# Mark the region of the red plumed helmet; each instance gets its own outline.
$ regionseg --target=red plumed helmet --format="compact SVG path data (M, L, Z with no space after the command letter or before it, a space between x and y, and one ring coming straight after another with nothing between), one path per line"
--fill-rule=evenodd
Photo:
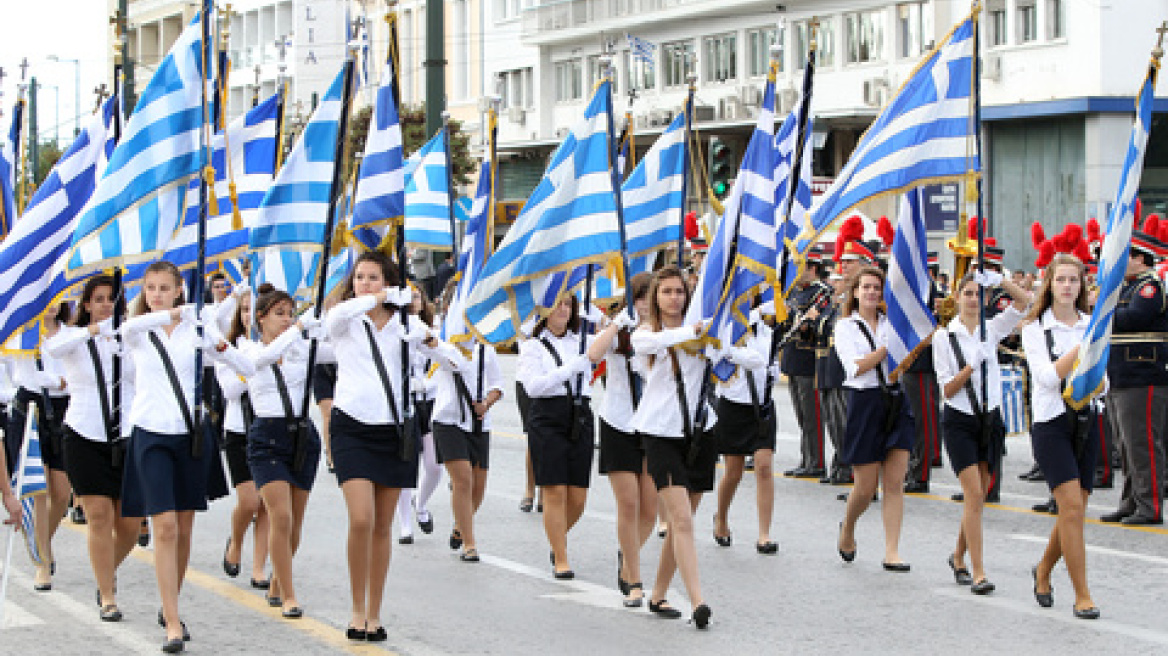
M1088 219L1086 223L1087 229L1088 241L1093 243L1102 241L1102 235L1100 223L1096 218L1093 217Z
M1035 262L1035 266L1040 269L1046 268L1052 260L1055 254L1055 247L1051 241L1044 241L1039 246L1039 255Z
M968 219L968 229L969 239L976 240L978 236L979 222L979 218L975 216Z
M1052 245L1053 249L1057 252L1065 253L1070 251L1073 246L1073 243L1069 241L1067 234L1064 231L1057 234L1050 240L1044 244L1048 243Z
M878 235L886 247L890 247L893 244L895 233L893 226L887 216L881 216L877 225L877 231Z
M1093 259L1089 250L1087 242L1083 241L1079 241L1073 250L1072 254L1080 260L1081 262L1086 263Z
M1068 240L1068 244L1073 248L1076 243L1083 241L1083 227L1075 223L1068 223L1064 229L1064 233L1066 234Z
M997 242L996 238L987 237L984 241L985 245L992 247L997 246Z
M832 259L836 262L840 261L845 247L846 241L841 233L835 241Z
M1142 217L1142 202L1138 197L1135 201L1134 210L1134 221L1135 225L1139 225L1139 223Z
M1031 236L1032 244L1035 249L1039 249L1043 242L1047 241L1044 229L1039 222L1035 221L1031 226Z
M698 224L696 212L691 211L685 215L684 230L685 238L688 240L693 240L700 235L700 229Z
M1161 228L1161 219L1158 215L1153 213L1148 216L1144 222L1142 228L1142 232L1152 236L1154 236L1158 234Z
M839 230L839 238L845 242L859 240L863 238L864 228L863 222L859 215L854 214L845 219Z

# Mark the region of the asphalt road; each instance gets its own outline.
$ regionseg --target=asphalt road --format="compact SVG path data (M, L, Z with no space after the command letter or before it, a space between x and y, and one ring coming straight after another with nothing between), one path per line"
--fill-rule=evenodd
M522 492L525 443L511 396L496 406L488 494L477 521L482 564L463 564L446 544L451 522L447 487L441 484L431 503L437 529L429 536L415 529L416 543L394 548L382 619L389 632L389 642L376 646L349 643L342 634L350 613L344 551L347 521L340 490L322 466L309 506L301 551L295 563L298 593L307 617L284 621L247 582L251 544L244 549L243 576L229 580L219 567L232 500L218 501L196 521L191 567L179 605L193 637L188 652L210 654L296 653L508 654L703 653L831 653L861 649L873 653L1165 653L1168 648L1168 531L1162 527L1130 528L1101 524L1093 519L1115 507L1118 490L1102 490L1091 499L1087 529L1089 581L1104 617L1094 622L1073 619L1071 585L1062 567L1054 575L1055 607L1040 609L1031 594L1030 568L1040 556L1054 519L1028 509L1048 496L1044 484L1018 481L1017 475L1032 464L1026 435L1009 436L1002 504L990 505L985 514L987 570L998 591L981 598L954 584L946 561L956 537L961 507L947 499L959 487L949 469L935 469L932 493L908 498L900 554L914 566L910 574L888 574L880 568L883 541L878 505L860 521L856 563L843 565L835 551L836 526L844 511L835 487L780 477L776 484L775 538L781 546L777 557L755 553L754 480L747 475L731 513L734 546L719 548L711 537L712 496L697 511L698 553L705 595L714 613L710 631L698 632L684 620L660 621L643 609L625 610L615 586L615 512L610 487L595 475L586 514L568 539L575 581L552 580L540 515L516 510ZM117 625L99 622L83 528L64 523L54 543L58 570L49 593L32 591L32 567L18 543L14 556L0 644L0 654L156 653L164 637L155 620L158 601L149 549L137 549L119 572L119 603L127 618ZM786 390L778 386L780 426L776 470L793 467L799 457L794 420ZM642 554L648 589L661 544L654 536ZM689 614L679 578L668 598ZM506 355L502 367L510 380L515 360Z

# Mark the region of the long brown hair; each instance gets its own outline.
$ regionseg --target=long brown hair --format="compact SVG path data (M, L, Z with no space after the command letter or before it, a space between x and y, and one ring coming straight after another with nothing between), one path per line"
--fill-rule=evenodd
M97 290L102 287L109 287L112 296L114 292L114 280L112 276L105 274L99 274L89 279L84 286L81 298L77 304L77 311L72 323L72 325L80 327L86 327L92 323L92 318L89 312L86 308L86 304L91 302ZM62 316L59 312L58 318L60 321Z
M141 275L143 280L147 274L162 272L168 273L173 277L178 291L178 295L175 301L174 307L180 307L185 301L185 295L183 289L184 281L178 268L173 263L163 260L152 262ZM137 298L135 299L129 312L130 316L135 316L143 314L149 311L145 298L144 292L140 292Z
M434 305L423 288L414 281L410 281L409 285L413 290L417 291L420 297L421 307L417 314L420 320L428 327L434 327L434 322L435 312Z
M388 256L379 251L367 251L360 254L354 262L353 266L340 288L340 301L352 299L355 295L353 283L356 271L360 264L364 262L372 262L379 266L387 287L393 287L400 286L400 280L398 267Z
M578 332L580 329L580 315L579 300L574 293L568 294L567 299L571 300L571 313L566 325L566 331ZM541 332L547 328L547 316L540 318L533 330L531 335L533 339L538 338ZM556 306L560 302L565 299L562 298L557 301Z
M634 303L647 296L652 281L652 275L647 272L640 272L633 276L628 283ZM632 355L631 336L631 330L619 330L616 337L617 343L615 352L626 357ZM627 307L627 299L623 298L615 309L616 314L622 311Z
M1080 289L1075 302L1076 309L1080 312L1085 313L1089 312L1088 301L1088 292L1085 273L1085 265L1075 256L1064 253L1057 253L1045 270L1042 283L1036 299L1026 319L1030 321L1041 318L1042 314L1053 304L1053 297L1052 286L1056 268L1063 265L1070 265L1075 267L1078 273L1080 282Z
M865 276L873 276L879 278L882 288L886 282L886 275L880 268L873 266L865 266L858 271L855 276L848 280L845 292L845 297L842 316L849 316L857 310L859 302L856 293L860 284L861 279Z
M649 288L649 323L652 331L659 332L662 328L661 313L658 301L658 291L662 281L672 279L677 279L681 281L686 294L684 307L682 311L683 315L687 312L692 298L692 292L683 273L677 268L673 266L668 266L658 270L653 276Z

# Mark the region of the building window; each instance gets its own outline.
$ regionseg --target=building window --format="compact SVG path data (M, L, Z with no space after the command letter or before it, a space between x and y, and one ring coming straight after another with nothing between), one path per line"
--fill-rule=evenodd
M880 61L882 57L883 41L883 13L878 11L845 14L847 53L847 63L863 63Z
M530 109L534 107L534 98L532 94L533 86L533 69L529 67L521 69L507 71L500 73L500 82L498 90L502 100L502 109L508 109L514 107L525 109Z
M1046 39L1051 40L1060 39L1065 37L1065 24L1064 3L1060 0L1046 0Z
M637 58L630 58L630 52L626 51L622 54L624 66L626 89L640 91L656 89L654 65Z
M602 73L600 63L601 55L588 56L587 62L588 70L588 79L593 87L600 82ZM618 86L618 78L617 71L612 70L612 92L614 95L619 93ZM615 67L615 61L611 64Z
M469 14L467 0L454 0L453 5L453 25L454 29L453 40L454 59L453 66L453 99L458 100L465 100L469 97L470 59L470 43Z
M817 32L817 50L816 65L822 67L834 65L834 54L836 47L834 23L829 17L820 22ZM795 25L795 68L799 70L805 68L809 48L808 23L800 22Z
M748 50L748 72L751 77L756 77L768 75L771 57L770 51L771 46L779 43L779 32L776 27L751 30L747 32ZM778 71L783 71L783 58L780 54L778 61Z
M394 71L398 78L398 83L403 97L398 101L404 103L413 102L412 87L412 73L415 69L414 56L414 33L413 12L405 9L402 14L400 38L401 42L399 59L400 71Z
M662 44L662 64L664 71L664 86L669 87L675 87L687 84L687 76L694 71L695 61L693 42L683 41Z
M721 82L737 79L737 60L736 35L731 33L710 37L706 37L703 41L704 74L706 82Z
M578 100L583 97L583 64L581 59L577 58L554 63L556 97L556 102L564 102Z
M897 7L897 48L900 58L915 58L924 53L933 45L933 31L931 9L923 2L900 3Z
M1016 11L1017 31L1017 43L1025 43L1034 41L1038 38L1037 29L1038 25L1037 14L1036 0L1018 0Z

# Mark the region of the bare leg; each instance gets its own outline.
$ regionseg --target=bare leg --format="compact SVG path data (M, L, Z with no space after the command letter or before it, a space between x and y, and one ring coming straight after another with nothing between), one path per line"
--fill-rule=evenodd
M341 486L345 500L349 519L349 527L347 541L347 556L349 572L352 608L350 626L361 630L367 624L367 586L372 538L374 507L374 486L370 481L363 479L350 479Z
M588 490L587 488L568 486L567 491L566 503L567 519L567 530L570 531L578 522L582 516L586 506Z
M858 520L870 505L879 481L881 463L870 463L853 466L854 484L853 490L848 496L844 519L838 542L838 548L843 551L852 551L856 550L855 527Z
M179 541L179 523L177 513L169 511L151 517L154 546L154 555L156 579L160 595L168 640L181 639L182 631L179 618L178 599L180 584L178 561Z
M1075 479L1059 485L1054 492L1059 511L1055 527L1057 531L1063 558L1075 592L1075 609L1085 609L1095 606L1087 584L1085 540L1084 533L1084 515L1088 494Z
M550 547L554 555L555 565L555 571L560 572L569 570L567 552L568 513L567 504L568 486L545 486L540 489L544 503L543 521L546 535Z
M446 461L445 465L452 485L451 504L455 522L462 537L465 550L477 549L473 518L476 509L473 498L475 475L468 460Z
M236 505L231 515L231 540L224 557L228 562L237 564L241 562L243 541L247 530L261 505L260 497L256 490L254 481L247 481L236 486L237 500Z
M320 400L317 404L321 414L320 433L322 441L323 450L327 466L330 470L333 465L331 451L330 429L331 413L333 405L333 398Z
M764 544L771 541L770 531L773 519L774 497L773 449L760 449L755 452L754 457L755 463L756 491L758 515L758 525L759 531L758 544Z
M904 496L903 483L908 464L909 452L903 449L892 449L887 455L881 466L881 474L884 491L884 500L882 508L882 515L885 532L886 549L884 563L902 563L899 553L899 542L903 520L904 504Z
M372 631L381 627L380 612L391 557L392 541L391 537L394 511L401 492L401 488L388 488L374 485L374 518L372 530L370 561L368 579L368 630Z
M281 595L285 609L297 606L292 569L293 542L292 535L294 528L291 487L287 481L271 481L260 490L269 518L269 550L275 579L279 582Z
M967 467L961 471L958 477L962 487L964 497L961 524L954 559L955 567L960 568L964 566L964 555L968 549L972 578L976 582L985 578L983 555L983 538L982 523L985 500L991 481L988 464L980 463L976 465Z
M87 545L92 568L101 597L100 604L104 606L115 603L114 583L116 563L116 549L114 528L115 524L115 502L108 497L88 495L79 499L86 510L87 524Z
M714 533L715 537L728 537L731 533L728 523L728 514L730 505L741 481L744 469L745 457L740 455L724 455L725 471L717 490L717 513L715 517Z
M701 589L693 530L693 514L701 498L701 493L691 494L684 487L670 486L661 490L661 501L666 510L669 528L658 571L658 579L654 585L651 600L660 602L668 588L675 567L680 573L692 606L696 607L704 602Z

